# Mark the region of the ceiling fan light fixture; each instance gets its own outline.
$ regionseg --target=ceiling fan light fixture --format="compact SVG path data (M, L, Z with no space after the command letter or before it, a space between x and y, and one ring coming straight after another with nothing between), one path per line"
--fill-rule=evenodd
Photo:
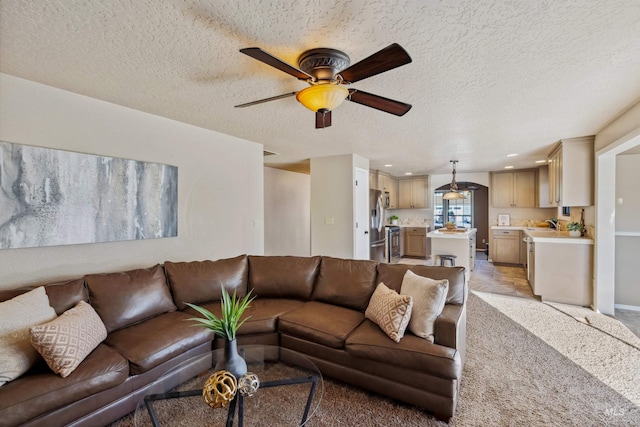
M329 83L323 83L321 84L316 84L304 89L297 93L296 98L303 106L315 112L331 111L339 106L349 95L349 91L342 86Z

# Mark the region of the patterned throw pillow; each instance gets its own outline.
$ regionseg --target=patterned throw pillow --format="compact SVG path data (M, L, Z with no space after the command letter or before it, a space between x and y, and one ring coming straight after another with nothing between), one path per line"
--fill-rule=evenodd
M66 311L58 318L48 323L30 328L31 338L31 343L42 356L53 371L65 378L75 370L78 366L108 335L105 326L92 306L81 300L76 306Z
M412 297L405 295L400 295L393 290L388 288L383 282L379 283L370 300L364 316L377 324L391 339L398 343L403 336L411 317L412 305Z
M55 310L49 304L49 300L44 287L39 287L0 303L0 386L19 377L30 369L39 359L39 355L31 345L29 338L29 327L47 322L57 317Z
M441 314L445 304L448 291L449 282L445 279L441 280L435 280L415 274L411 270L407 270L403 279L400 294L413 297L413 310L408 328L415 335L433 342L434 340L434 327L436 318Z

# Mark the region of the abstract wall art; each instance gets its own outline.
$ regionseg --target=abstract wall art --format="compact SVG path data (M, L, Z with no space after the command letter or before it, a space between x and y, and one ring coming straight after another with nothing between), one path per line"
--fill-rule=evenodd
M177 236L178 168L174 166L86 154L5 142L0 142L0 249L35 247L172 237Z

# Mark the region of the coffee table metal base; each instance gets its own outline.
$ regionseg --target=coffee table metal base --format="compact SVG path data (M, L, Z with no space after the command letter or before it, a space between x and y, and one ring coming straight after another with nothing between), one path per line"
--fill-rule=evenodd
M259 389L264 388L276 387L308 383L311 383L311 386L300 426L303 426L306 422L315 392L319 377L316 373L308 376L283 380L261 382ZM159 427L158 418L153 407L154 401L180 398L198 396L202 394L202 389L195 389L197 390L179 391L148 395L144 397L145 404L150 416L153 427ZM237 406L238 420L238 427L243 427L244 423L244 396L238 392L229 405L226 426L233 427Z

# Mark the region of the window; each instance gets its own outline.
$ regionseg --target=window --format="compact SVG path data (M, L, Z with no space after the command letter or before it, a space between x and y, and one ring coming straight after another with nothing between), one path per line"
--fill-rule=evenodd
M434 194L434 229L443 228L445 222L453 222L459 228L471 228L473 225L473 191L460 191L465 195L466 199L457 199L449 200L441 198L446 191L436 191Z

